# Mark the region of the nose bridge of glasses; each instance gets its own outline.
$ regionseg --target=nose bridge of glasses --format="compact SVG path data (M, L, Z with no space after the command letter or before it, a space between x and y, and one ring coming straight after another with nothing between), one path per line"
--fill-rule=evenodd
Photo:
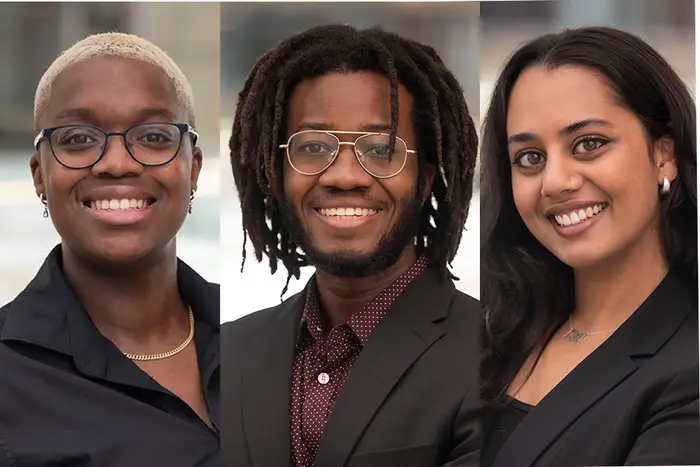
M119 137L118 139L122 141L124 149L129 153L130 153L134 143L129 142L127 135L128 135L129 130L122 132L105 132L105 139L103 145L103 149L105 153L109 151L110 147L110 137Z
M111 162L117 161L123 163L133 163L141 165L135 157L133 153L133 143L129 142L128 137L129 130L122 132L104 132L105 138L101 147L102 155L98 163ZM121 141L121 145L110 140L111 137L118 137L117 139ZM114 159L112 154L115 150L118 153Z

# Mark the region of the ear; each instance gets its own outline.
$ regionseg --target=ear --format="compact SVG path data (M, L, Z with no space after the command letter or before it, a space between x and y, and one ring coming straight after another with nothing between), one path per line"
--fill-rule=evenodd
M673 141L669 136L665 136L654 142L653 155L653 161L658 173L658 184L662 185L665 177L672 183L678 176L678 169L675 151L675 146Z
M428 201L436 173L436 166L427 162L423 167L422 174L424 185L424 191L421 195L424 204L427 200Z
M197 191L198 187L198 179L201 171L203 159L201 148L195 147L192 151L193 156L192 159L191 174L190 172L191 187L193 191Z
M34 153L30 158L29 164L32 178L35 189L37 196L41 197L42 193L46 197L46 188L44 182L44 175L43 173L40 155L38 153Z

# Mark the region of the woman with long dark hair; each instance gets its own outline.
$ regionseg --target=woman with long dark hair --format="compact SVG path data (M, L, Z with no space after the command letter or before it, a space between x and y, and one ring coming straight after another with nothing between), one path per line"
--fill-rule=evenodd
M485 317L482 383L486 435L482 453L482 466L666 465L700 464L698 397L697 220L696 119L694 101L682 81L660 54L636 36L611 28L593 27L574 29L537 38L514 52L499 75L483 125L481 206L482 218L482 301Z

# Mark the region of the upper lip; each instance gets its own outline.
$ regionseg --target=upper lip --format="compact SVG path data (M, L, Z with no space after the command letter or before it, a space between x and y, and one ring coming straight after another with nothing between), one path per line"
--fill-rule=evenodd
M115 185L113 186L106 186L100 187L90 190L82 197L81 202L85 203L88 202L100 200L123 199L156 199L154 194L146 190L132 186L126 185Z
M600 204L606 203L602 201L566 201L568 202L558 203L547 208L545 212L545 216L549 217L557 215L566 214L576 210L594 206Z

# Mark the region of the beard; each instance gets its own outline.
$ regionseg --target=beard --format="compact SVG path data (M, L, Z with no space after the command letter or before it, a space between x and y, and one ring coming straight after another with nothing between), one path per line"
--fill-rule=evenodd
M384 271L396 263L407 246L413 243L420 224L423 202L415 197L400 199L399 208L400 216L390 231L381 237L374 251L366 252L334 252L330 253L322 251L315 246L313 239L302 227L301 222L293 207L284 199L281 204L280 208L284 223L291 240L304 252L310 264L327 273L338 277L351 278L367 277Z

